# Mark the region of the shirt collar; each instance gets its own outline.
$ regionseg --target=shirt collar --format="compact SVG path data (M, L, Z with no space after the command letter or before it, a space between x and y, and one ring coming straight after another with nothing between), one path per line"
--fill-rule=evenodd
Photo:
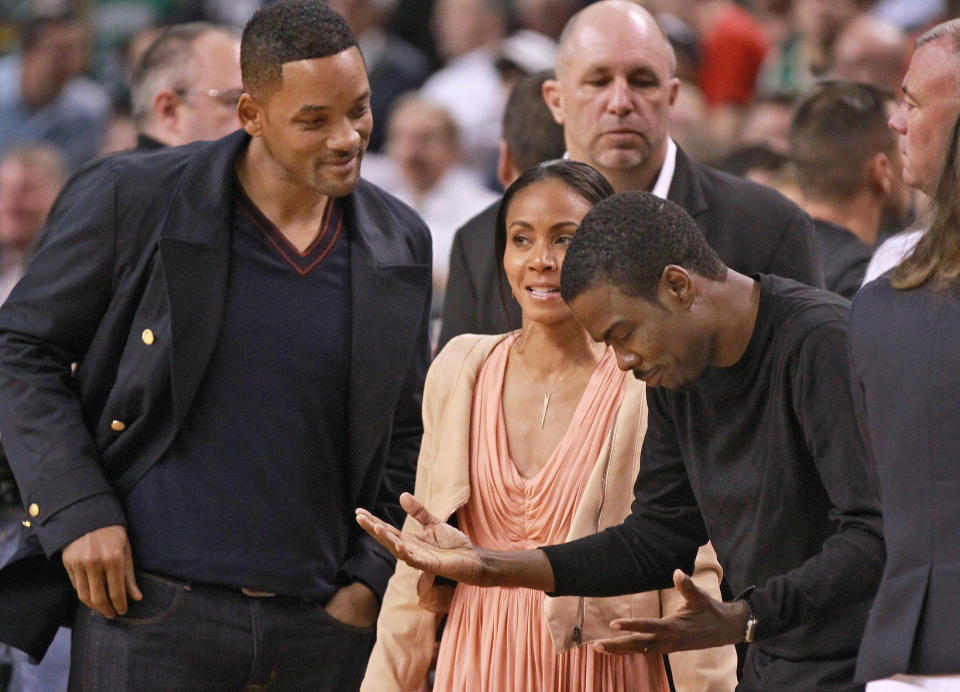
M660 198L667 199L674 175L676 164L677 147L674 141L668 137L667 140L667 148L664 161L662 165L656 181L652 190L652 194ZM569 151L565 151L562 158L569 161L570 157Z
M651 191L653 195L663 199L667 199L674 175L676 164L677 147L674 141L668 137L667 140L667 148L664 161L654 185Z

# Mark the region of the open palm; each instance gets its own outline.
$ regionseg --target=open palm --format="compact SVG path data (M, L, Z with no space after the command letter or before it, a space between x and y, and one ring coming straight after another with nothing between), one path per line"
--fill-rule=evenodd
M423 527L422 533L401 532L395 527L361 508L356 511L357 520L360 525L395 556L415 568L463 583L481 586L485 586L484 573L483 550L473 546L465 534L433 516L418 500L407 492L400 496L400 503L404 510Z

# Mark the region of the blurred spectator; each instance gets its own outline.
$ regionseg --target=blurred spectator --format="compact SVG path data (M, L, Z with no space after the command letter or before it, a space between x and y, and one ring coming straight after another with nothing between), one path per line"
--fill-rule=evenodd
M217 139L239 128L236 108L243 91L239 60L239 38L233 28L202 22L195 22L168 27L142 55L131 76L132 116L138 131L138 147L145 148L180 145L199 140Z
M438 320L442 309L444 290L447 282L448 264L454 233L459 226L498 197L483 185L480 178L461 164L462 155L457 125L447 111L415 93L410 93L397 100L388 122L385 150L396 172L396 176L380 181L373 177L373 182L382 182L386 189L417 210L430 229L433 243L433 316Z
M465 164L484 175L494 165L505 94L495 63L498 46L506 35L507 15L501 0L437 0L434 9L432 26L439 53L446 62L444 67L427 79L422 88L422 95L451 113L461 133Z
M845 24L858 14L861 0L794 0L790 6L789 21L790 33L778 43L765 62L758 77L757 88L762 95L786 93L795 95L803 93L819 77L829 71L834 42Z
M544 35L554 40L558 40L563 29L567 22L584 4L583 0L515 0L514 5L517 20L521 27Z
M387 116L395 99L404 92L419 88L430 73L431 67L429 59L422 51L384 29L385 23L395 10L398 0L327 0L328 4L342 15L357 36L367 69L371 88L371 105L373 116L373 128L368 151L380 151L384 142Z
M697 83L711 107L746 104L752 97L759 68L770 47L770 41L762 25L747 11L731 0L672 0L661 4L661 8L668 8L692 28L698 38L699 64Z
M871 13L879 18L892 22L907 32L915 32L936 22L941 19L946 20L957 16L955 5L951 10L950 3L943 0L878 0L870 9Z
M449 257L450 275L447 285L438 351L455 335L466 333L502 333L520 321L520 307L510 296L511 290L504 274L496 270L496 253L494 247L495 225L499 204L499 198L457 230ZM543 161L561 157L565 149L562 127L554 119L543 98L542 87L545 81L555 77L552 69L522 77L512 88L504 111L497 172L501 184L505 189L526 170Z
M737 145L742 146L760 144L785 155L789 154L790 147L789 138L790 120L796 97L786 94L777 94L757 99L747 110L741 123L740 131L736 137Z
M86 66L87 50L87 34L83 24L71 16L34 19L24 25L21 36L22 45L20 53L0 59L0 141L0 154L14 144L39 140L46 141L63 150L71 166L75 167L97 154L109 117L110 105L106 91L99 85L82 76Z
M818 235L827 289L852 299L861 283L881 228L893 219L903 219L909 207L910 196L900 174L901 162L895 134L886 124L895 106L893 94L878 86L854 82L822 82L799 102L791 124L792 155L803 194L801 205L813 219Z
M552 69L556 59L557 45L555 41L543 34L527 29L521 29L503 40L498 48L495 65L500 74L504 93L509 93L517 80L527 75Z
M57 149L46 143L13 145L0 159L0 304L4 301L22 274L32 249L68 172L67 162ZM70 631L61 627L42 662L38 665L29 662L25 653L0 643L0 689L5 667L10 677L8 691L13 692L62 692L66 690L70 659ZM18 547L23 530L21 523L23 508L5 460L0 452L0 564L4 564Z
M718 167L724 171L775 189L793 202L798 203L802 197L793 164L789 156L764 144L752 144L739 147L730 152L720 163Z
M846 24L837 39L834 48L832 75L838 79L876 84L884 87L896 94L899 90L906 66L909 48L908 36L896 25L868 14L862 14Z

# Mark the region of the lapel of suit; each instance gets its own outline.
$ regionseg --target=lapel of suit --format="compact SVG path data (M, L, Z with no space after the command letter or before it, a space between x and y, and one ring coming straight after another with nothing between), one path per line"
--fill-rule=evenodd
M698 177L694 162L678 147L676 155L676 162L673 179L668 194L668 199L682 207L697 223L703 233L707 235L706 219L709 208Z
M239 132L211 145L199 147L196 154L186 165L178 187L171 197L173 201L161 232L159 247L170 307L172 351L171 375L174 401L175 429L179 428L195 395L217 342L223 312L229 266L231 209L235 158L250 139L244 132Z
M415 263L403 235L396 226L397 220L370 191L368 184L362 181L347 200L351 255L350 259L352 320L349 409L348 413L350 443L352 491L357 493L375 452L390 429L396 402L409 368L420 356L415 352L430 296L430 265Z

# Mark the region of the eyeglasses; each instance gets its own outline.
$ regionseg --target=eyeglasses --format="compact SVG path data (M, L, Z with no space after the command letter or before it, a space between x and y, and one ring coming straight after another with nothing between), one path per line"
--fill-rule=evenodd
M173 91L182 97L189 93L198 93L214 99L226 107L235 108L244 92L244 89L232 89L228 90L212 89L178 88Z

